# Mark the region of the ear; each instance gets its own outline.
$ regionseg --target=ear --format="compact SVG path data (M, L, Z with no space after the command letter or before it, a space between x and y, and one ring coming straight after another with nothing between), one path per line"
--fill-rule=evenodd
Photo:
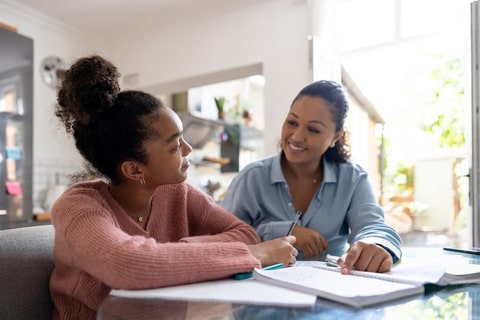
M330 148L333 148L334 147L336 142L343 136L345 131L344 131L343 127L334 137L330 145Z
M144 178L144 174L141 167L139 166L137 162L133 161L125 161L121 163L120 168L121 173L125 178L129 180L140 181Z

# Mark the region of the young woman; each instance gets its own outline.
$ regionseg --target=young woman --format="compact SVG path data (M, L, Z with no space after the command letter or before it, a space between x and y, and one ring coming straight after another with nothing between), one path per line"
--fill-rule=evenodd
M155 97L139 91L119 91L119 74L115 66L100 56L80 58L67 72L58 93L56 115L64 124L67 132L72 134L77 148L87 162L103 179L92 179L72 185L55 203L52 210L52 221L55 228L55 267L50 280L51 295L54 303L54 318L67 319L94 319L99 305L112 288L141 289L182 284L230 277L236 273L251 271L255 268L281 262L285 265L295 262L297 251L292 245L296 239L292 236L261 243L254 229L217 205L203 192L185 182L189 162L186 157L192 149L182 136L182 124L178 116Z
M221 205L255 228L264 241L273 239L286 235L297 212L301 210L301 219L293 231L296 238L295 246L300 249L303 258L314 259L324 259L327 254L341 256L348 252L339 261L342 266L342 272L348 273L352 268L375 272L386 272L401 256L401 240L395 230L385 224L383 210L377 203L366 173L360 166L350 161L345 138L344 122L348 109L348 104L342 87L333 81L318 81L303 88L295 98L283 124L281 135L281 152L277 155L262 159L247 166L234 178Z

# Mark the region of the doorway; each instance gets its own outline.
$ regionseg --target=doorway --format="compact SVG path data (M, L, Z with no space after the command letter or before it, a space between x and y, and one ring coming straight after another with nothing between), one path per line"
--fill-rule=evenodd
M405 246L419 246L440 247L448 245L463 246L469 245L472 240L471 224L472 218L469 202L469 172L471 153L471 135L469 131L471 115L469 91L470 63L470 0L345 0L335 3L335 48L344 67L384 119L386 123L381 127L384 146L383 157L383 191L380 200L386 212L386 217L399 231Z

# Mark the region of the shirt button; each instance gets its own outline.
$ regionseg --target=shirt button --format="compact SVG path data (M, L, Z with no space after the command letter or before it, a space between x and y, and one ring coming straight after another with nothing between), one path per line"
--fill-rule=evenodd
M292 203L288 203L288 206L292 206Z

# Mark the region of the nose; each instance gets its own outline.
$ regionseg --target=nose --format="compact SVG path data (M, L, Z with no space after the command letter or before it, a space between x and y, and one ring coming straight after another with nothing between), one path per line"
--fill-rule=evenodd
M191 145L182 138L181 142L182 146L182 155L185 156L186 156L191 153L193 149L192 149Z
M291 139L294 141L301 141L305 140L305 135L300 127L299 127L292 129Z

